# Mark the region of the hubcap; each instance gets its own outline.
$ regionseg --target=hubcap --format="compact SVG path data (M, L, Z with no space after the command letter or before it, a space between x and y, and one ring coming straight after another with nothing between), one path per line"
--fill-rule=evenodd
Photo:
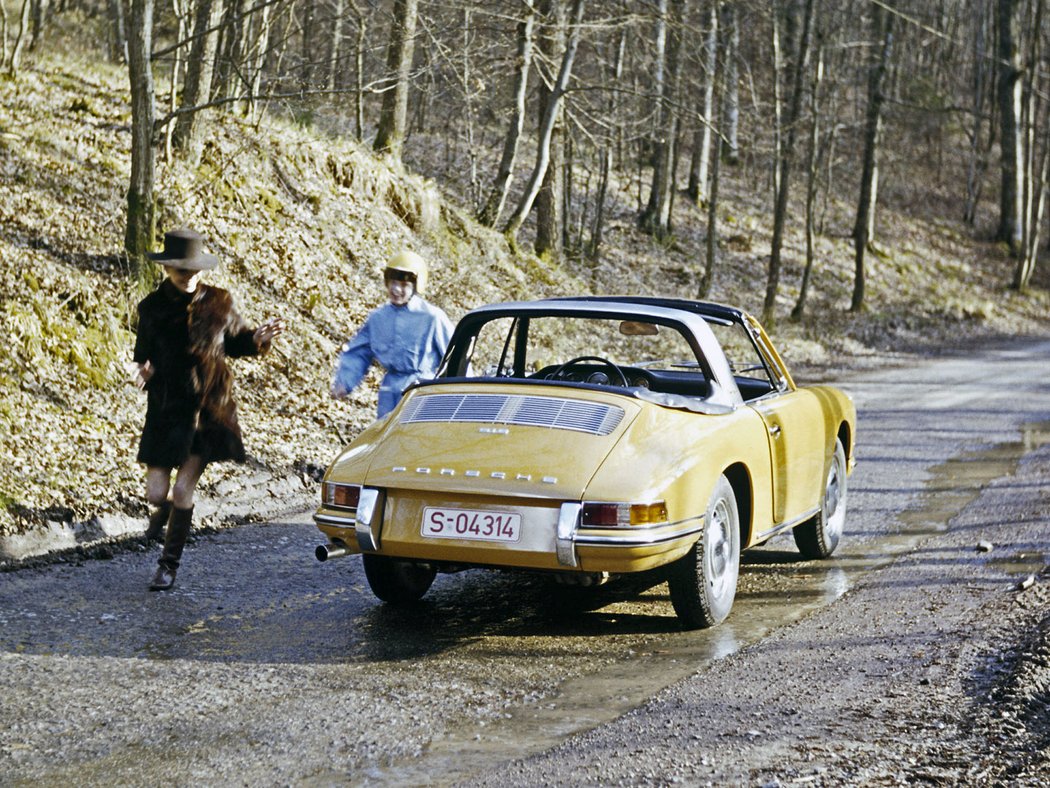
M840 505L843 493L842 480L838 459L832 461L832 466L829 472L825 491L823 507L823 515L826 529L829 534L837 533L842 527L842 518L838 517Z
M731 545L731 536L729 532L730 520L724 501L719 501L712 511L712 517L706 532L706 559L708 570L708 581L717 596L721 596L730 579Z

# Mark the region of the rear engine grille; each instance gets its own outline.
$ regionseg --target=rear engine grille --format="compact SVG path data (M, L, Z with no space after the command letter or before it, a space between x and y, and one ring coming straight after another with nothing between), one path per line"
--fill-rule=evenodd
M624 418L624 410L616 406L562 398L519 395L459 394L435 394L415 397L401 413L400 423L429 422L468 422L532 426L571 430L596 435L609 435Z

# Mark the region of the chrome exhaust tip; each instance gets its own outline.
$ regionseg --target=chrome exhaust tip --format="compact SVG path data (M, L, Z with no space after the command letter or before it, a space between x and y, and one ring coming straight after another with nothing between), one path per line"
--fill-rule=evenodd
M345 556L348 554L346 547L332 544L326 544L318 546L315 550L315 557L320 562L324 562L328 560Z

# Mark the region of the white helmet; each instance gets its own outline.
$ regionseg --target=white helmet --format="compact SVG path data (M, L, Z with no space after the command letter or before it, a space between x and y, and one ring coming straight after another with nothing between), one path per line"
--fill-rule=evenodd
M413 282L415 291L421 295L425 293L428 275L428 267L426 261L418 254L409 250L402 250L394 255L389 261L384 271L384 280L392 278L406 278L402 276L391 276L396 272L402 274L408 274Z

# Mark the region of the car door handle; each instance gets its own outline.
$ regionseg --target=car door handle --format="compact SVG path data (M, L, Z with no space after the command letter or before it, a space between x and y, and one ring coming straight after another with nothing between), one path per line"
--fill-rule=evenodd
M781 433L782 429L780 425L776 424L769 426L769 434L774 438L778 438Z

